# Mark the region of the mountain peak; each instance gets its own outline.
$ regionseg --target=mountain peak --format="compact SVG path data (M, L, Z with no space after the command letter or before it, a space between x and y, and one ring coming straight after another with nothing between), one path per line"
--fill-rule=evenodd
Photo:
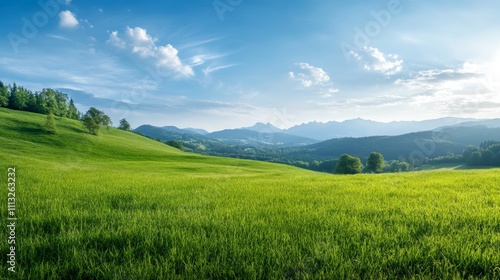
M254 126L244 128L246 129L263 133L273 133L282 132L282 130L276 127L270 123L269 122L265 124L261 122L259 122L254 125Z

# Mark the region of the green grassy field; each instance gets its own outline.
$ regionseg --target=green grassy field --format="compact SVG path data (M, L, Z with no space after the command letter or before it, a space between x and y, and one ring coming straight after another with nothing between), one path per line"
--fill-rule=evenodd
M16 274L7 270L7 230L5 225L1 242L2 264L1 279L480 279L500 279L500 170L440 170L398 174L339 176L315 173L282 165L202 156L184 153L165 145L128 132L102 129L98 137L86 133L79 122L63 119L57 119L58 135L48 135L41 130L46 116L0 109L0 171L3 221L7 226L7 168L16 167Z
M493 167L489 166L472 166L462 163L440 163L438 164L426 164L420 167L416 168L416 171L440 170L471 170L486 169L490 169Z

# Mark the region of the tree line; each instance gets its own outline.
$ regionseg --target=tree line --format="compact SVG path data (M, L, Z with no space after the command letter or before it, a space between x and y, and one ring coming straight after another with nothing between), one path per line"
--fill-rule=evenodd
M366 163L366 167L364 167L360 159L356 157L345 154L340 157L336 164L335 173L342 174L356 174L364 172L376 173L389 172L403 172L413 170L410 163L398 161L392 161L388 163L385 162L382 154L373 151L368 158ZM482 142L479 147L468 145L462 155L455 155L451 154L428 160L426 163L460 163L467 164L471 166L500 166L500 142L491 140Z
M479 147L471 145L468 145L462 154L449 154L429 160L428 159L428 163L438 164L441 163L458 163L467 164L471 166L500 166L500 142L498 141L489 140L481 143Z
M10 85L6 85L0 80L0 107L48 115L44 127L47 132L52 133L56 133L56 128L54 116L67 118L82 121L83 124L91 134L97 135L100 127L105 127L109 128L113 124L110 117L100 110L92 106L84 115L77 109L72 98L69 98L68 95L60 91L49 88L45 88L40 91L34 92L16 84ZM124 130L130 130L130 125L126 119L122 119L118 128Z
M473 166L500 166L500 142L496 141L484 141L479 147L471 146L467 146L467 147L462 156L462 161L469 164Z
M68 95L60 91L47 88L37 92L33 92L21 86L19 86L15 83L12 85L6 85L0 80L0 107L9 108L15 110L25 111L43 114L53 114L59 117L65 117L77 120L80 118L81 114L77 109L72 99L68 98Z

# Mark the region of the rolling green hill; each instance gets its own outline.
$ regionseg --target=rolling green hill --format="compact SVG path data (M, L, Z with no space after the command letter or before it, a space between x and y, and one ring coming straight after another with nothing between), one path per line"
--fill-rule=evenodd
M149 125L142 125L133 131L139 132L149 137L165 141L174 140L183 142L189 145L199 145L208 146L211 153L218 153L225 148L237 146L246 147L253 149L258 148L267 148L269 149L283 147L301 146L318 142L317 140L283 133L273 132L261 132L249 129L228 129L201 135L190 131L178 129L174 127L157 127ZM200 152L198 149L194 148L193 151Z
M8 231L5 225L0 250L3 257L0 279L388 279L498 279L500 275L500 197L499 170L428 171L402 174L339 176L321 174L282 165L252 161L202 156L182 152L163 144L129 132L102 128L99 136L88 135L78 121L56 118L57 135L46 134L42 128L46 116L0 109L0 176L2 201L1 216L7 217L7 168L15 168L16 188L15 273L9 272L6 257L12 251L7 242Z
M254 167L258 169L273 167L278 169L287 167L251 161L246 161L204 156L183 152L164 144L133 133L112 128L108 130L101 128L99 137L88 133L80 122L63 118L57 118L57 135L52 135L44 132L43 126L45 122L45 116L33 113L14 111L0 108L0 135L2 156L7 157L10 161L15 163L18 158L20 162L28 162L35 161L41 164L47 164L69 166L80 164L89 165L106 163L111 161L116 162L154 162L174 169L178 166L189 166L181 168L187 170L191 167L202 166L208 171L216 172L220 167L226 166L237 171L238 166Z
M150 138L165 142L173 140L182 142L186 151L200 154L236 158L241 158L261 160L268 160L275 154L274 150L267 148L251 146L237 145L230 144L198 134L189 133L182 133L166 130L162 128L149 125L142 125L134 130L134 132L142 134Z

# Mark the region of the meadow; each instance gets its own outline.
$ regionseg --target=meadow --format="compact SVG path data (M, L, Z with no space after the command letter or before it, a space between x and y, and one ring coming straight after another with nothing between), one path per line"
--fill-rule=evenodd
M7 217L7 168L16 167L16 273L7 270L6 256L9 251L5 226L1 241L2 267L0 274L1 279L500 279L500 169L468 170L431 170L412 173L346 176L322 174L282 165L251 161L202 156L182 152L166 145L129 132L102 128L99 136L89 135L78 121L57 118L57 135L51 135L42 131L46 116L0 109L0 166L2 217Z

